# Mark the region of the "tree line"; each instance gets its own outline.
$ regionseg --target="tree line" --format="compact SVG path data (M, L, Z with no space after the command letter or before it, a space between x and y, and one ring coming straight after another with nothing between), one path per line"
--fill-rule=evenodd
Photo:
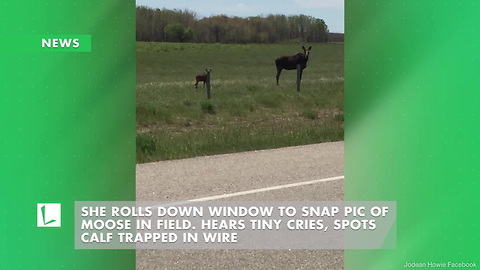
M302 15L289 16L279 15L258 16L245 18L222 15L218 15L199 19L195 12L187 10L154 9L142 6L136 8L136 41L174 42L224 43L273 43L294 41L309 42L343 42L343 34L330 33L324 20L310 16Z

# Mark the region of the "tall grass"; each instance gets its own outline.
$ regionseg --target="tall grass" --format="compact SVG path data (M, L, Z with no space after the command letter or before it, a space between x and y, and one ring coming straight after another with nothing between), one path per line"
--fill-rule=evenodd
M295 44L267 45L183 44L175 43L137 43L137 162L143 162L260 149L342 140L343 134L343 44L313 44L308 67L304 72L301 92L296 91L296 73L292 71L283 71L280 80L280 86L276 85L274 60L277 56L294 54L300 50L301 45ZM194 76L204 72L205 68L211 68L212 100L206 100L206 91L200 84L198 89L194 89Z

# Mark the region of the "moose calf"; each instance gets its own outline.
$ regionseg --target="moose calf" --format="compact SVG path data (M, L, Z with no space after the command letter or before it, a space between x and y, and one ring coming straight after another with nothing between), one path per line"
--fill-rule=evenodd
M207 80L208 73L205 73L203 74L198 75L194 78L196 79L195 88L198 88L198 83L202 81L204 86L204 88Z

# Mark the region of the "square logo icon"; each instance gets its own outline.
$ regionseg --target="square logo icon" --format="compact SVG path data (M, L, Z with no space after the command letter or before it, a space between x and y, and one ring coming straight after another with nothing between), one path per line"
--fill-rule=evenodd
M59 203L38 203L37 206L37 227L61 227L61 204Z

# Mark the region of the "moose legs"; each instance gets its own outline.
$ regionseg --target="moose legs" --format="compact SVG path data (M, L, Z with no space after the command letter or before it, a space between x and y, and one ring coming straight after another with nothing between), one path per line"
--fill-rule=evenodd
M279 78L281 73L283 69L281 68L277 68L277 72L276 79L277 85L279 85ZM297 70L299 78L300 82L301 81L303 73L303 68L299 68L301 69Z
M201 81L196 81L195 86L196 90L198 87L198 83ZM206 81L203 81L203 87L205 87Z
M278 86L279 84L279 78L282 71L282 68L278 68L277 66L277 71L276 80Z

